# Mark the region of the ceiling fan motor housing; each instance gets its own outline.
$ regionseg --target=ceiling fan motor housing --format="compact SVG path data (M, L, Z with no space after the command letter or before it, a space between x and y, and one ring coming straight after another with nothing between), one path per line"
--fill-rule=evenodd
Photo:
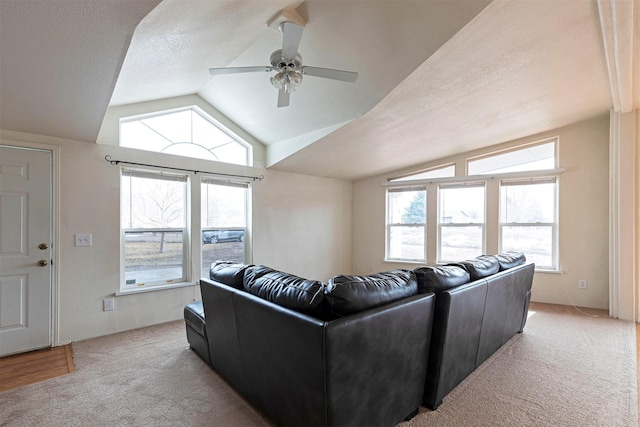
M282 55L282 49L274 51L271 55L270 60L271 65L275 70L279 71L283 71L287 67L297 71L299 71L302 64L302 58L297 52L294 58L284 58Z

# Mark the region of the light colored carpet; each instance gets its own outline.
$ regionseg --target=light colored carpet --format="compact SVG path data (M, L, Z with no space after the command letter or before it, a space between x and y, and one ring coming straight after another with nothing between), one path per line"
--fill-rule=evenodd
M638 426L637 376L634 324L604 317L592 318L568 308L533 304L525 332L513 338L447 396L437 412L422 408L415 418L400 426ZM269 426L269 422L253 409L194 353L188 348L183 322L179 321L73 344L76 372L65 376L0 393L0 426Z
M0 394L0 426L225 426L265 426L269 424L191 350L187 343L184 322L179 321L74 343L73 350L76 371L72 374L6 392Z
M532 304L524 333L516 335L450 393L435 412L421 407L420 414L409 422L401 423L403 427L428 426L608 426L638 427L638 405L635 324L610 318L601 310L588 312L599 314L597 318L580 313L573 308L541 304Z

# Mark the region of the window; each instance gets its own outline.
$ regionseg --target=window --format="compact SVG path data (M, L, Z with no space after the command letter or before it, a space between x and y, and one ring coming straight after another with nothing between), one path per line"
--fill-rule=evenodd
M545 269L557 269L556 260L557 223L556 200L557 183L555 178L541 178L537 179L502 181L500 187L500 251L517 250L523 251L526 255L528 260L535 262L536 268Z
M426 234L426 189L422 188L396 188L388 190L387 199L387 243L386 258L395 260L426 261L426 248L425 244Z
M441 185L439 189L439 261L455 261L473 258L484 253L485 193L485 187L484 183L461 185Z
M558 220L559 174L557 153L559 138L549 139L464 159L468 174L452 176L457 169L454 164L440 165L430 169L391 179L381 185L387 188L386 261L425 261L431 265L474 258L483 254L494 254L511 250L523 251L528 260L535 262L537 270L557 271L559 265L558 244L559 227ZM412 204L416 207L419 199L422 207L420 220L403 216ZM416 195L418 191L425 193L422 200Z
M125 147L189 157L242 165L250 165L251 155L250 145L242 141L235 135L197 107L120 119L120 145Z
M245 264L245 240L247 232L247 208L248 184L223 182L211 179L204 179L201 185L201 213L202 235L202 258L201 273L202 277L208 277L211 263L217 260L227 260Z
M450 165L437 167L428 169L428 170L392 179L390 181L396 182L397 181L420 180L428 179L441 178L451 177L455 176L455 164Z
M477 175L516 172L552 169L556 168L556 162L555 149L557 138L553 140L541 143L532 144L525 147L502 153L494 154L468 160L467 165L468 175Z
M188 176L128 170L123 170L121 178L122 250L124 277L124 285L121 289L129 289L143 286L157 286L187 281L188 239L187 226L188 208L186 204Z

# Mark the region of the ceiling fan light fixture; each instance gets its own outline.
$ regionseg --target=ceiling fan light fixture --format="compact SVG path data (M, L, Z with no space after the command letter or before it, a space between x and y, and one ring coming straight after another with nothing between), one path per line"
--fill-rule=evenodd
M302 82L303 78L302 74L295 70L291 69L287 71L287 74L289 78L289 80L294 87L299 85Z
M278 73L270 78L270 81L273 86L278 90L284 88L286 84L286 79L282 73L278 71Z
M294 90L301 83L303 78L302 74L298 71L290 67L284 67L283 69L269 79L271 83L277 90L283 89L289 93Z

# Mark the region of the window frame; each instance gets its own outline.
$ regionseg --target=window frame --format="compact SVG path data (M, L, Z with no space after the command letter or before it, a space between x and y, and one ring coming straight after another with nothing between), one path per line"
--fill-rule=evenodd
M396 182L401 183L409 181L418 180L443 179L448 177L451 178L455 177L456 169L456 163L447 163L440 165L422 170L412 171L412 172L388 179L389 182ZM442 176L438 173L443 171L452 168L453 175L448 176Z
M427 261L427 191L426 186L397 186L399 187L388 188L386 194L386 217L385 221L386 225L385 238L385 261L402 262L421 262L423 263ZM425 205L424 223L392 223L391 220L392 215L391 210L391 194L401 192L409 192L424 191ZM413 228L422 227L424 231L422 254L422 258L409 258L391 257L391 232L394 227L407 228Z
M425 230L425 256L427 265L438 265L441 261L441 252L440 195L438 189L440 185L462 185L475 182L485 184L485 213L483 233L483 253L498 253L503 250L502 245L503 228L500 224L500 184L501 180L519 180L556 179L554 207L555 211L555 225L552 231L552 241L553 267L536 266L536 271L548 273L556 273L560 271L560 250L559 246L560 224L560 202L561 182L560 175L564 173L564 169L559 167L560 137L552 137L512 146L508 148L489 151L479 155L470 156L460 155L457 161L424 169L419 169L414 172L397 175L393 178L388 178L380 184L386 188L385 199L388 206L388 193L389 189L413 186L425 186L427 193L427 216ZM475 159L485 158L526 149L539 145L553 143L553 162L555 167L551 169L540 169L503 171L519 163L506 163L504 167L498 167L496 172L476 175L468 175L468 162ZM446 167L452 164L456 164L456 171L463 173L449 178L426 178L406 179L425 171ZM402 263L410 263L414 261L401 259L392 259L388 258L389 246L389 228L388 207L385 206L385 262ZM437 236L428 240L427 235Z
M129 116L120 117L118 123L118 130L119 136L118 141L118 145L125 148L143 151L146 151L188 158L198 158L190 156L179 155L162 151L143 149L122 144L122 125L125 124L182 112L190 110L193 114L197 114L213 126L226 135L238 144L246 149L246 155L243 163L233 163L210 159L202 159L210 161L217 161L221 163L230 164L241 166L253 166L253 146L242 137L206 112L201 108L195 105L181 107Z
M202 177L200 181L200 194L201 198L200 221L200 232L199 236L200 244L200 251L199 255L200 265L200 271L204 270L204 247L203 238L204 232L222 230L241 230L244 232L243 249L243 255L244 259L243 263L247 264L250 263L250 258L251 238L249 226L250 222L250 214L251 186L249 181L232 181L209 176L207 177ZM202 217L204 209L202 205L202 197L204 185L215 185L229 187L236 187L244 189L243 203L244 201L244 227L230 226L208 226Z
M551 230L551 265L548 266L536 264L536 270L554 272L559 270L559 186L559 178L555 176L541 177L526 179L503 179L500 181L498 198L499 202L498 227L499 227L498 238L498 243L499 251L503 252L503 236L505 227L549 227ZM553 222L503 222L502 213L502 195L503 187L511 185L528 185L542 184L546 183L554 183L553 208Z
M443 228L462 228L481 227L481 251L480 255L486 252L487 207L487 186L486 181L472 181L474 182L438 184L437 228L437 246L436 261L440 263L460 261L460 259L443 259L442 252L442 233ZM483 222L442 222L443 216L442 190L464 188L483 188L482 206Z
M252 263L251 226L251 184L249 180L223 178L218 177L214 174L199 173L181 174L169 171L153 169L122 167L119 172L120 188L120 283L116 296L143 292L164 290L185 286L195 286L203 268L202 249L202 231L212 227L204 227L201 218L201 194L204 181L216 181L230 185L242 186L245 188L244 207L245 224L244 233L244 251L245 263ZM122 170L133 171L140 174L152 176L186 176L185 187L185 227L183 233L183 278L168 281L152 282L147 282L140 286L136 284L126 285L125 274L126 265L125 258L125 231L134 231L138 228L126 228L122 218L124 206L122 202L124 196L122 187L123 179ZM225 229L235 228L233 227L221 227ZM151 230L142 228L145 231Z
M494 171L473 175L469 173L470 165L472 162L484 160L494 157L515 153L519 151L524 151L536 147L553 143L554 159L554 168L558 167L558 153L559 137L552 137L532 142L511 147L507 149L494 151L482 154L477 156L467 157L465 160L465 172L466 176L484 176L499 175L515 173L524 174L537 172L546 169L528 169L519 171L503 172L496 172Z
M120 292L125 293L143 289L155 289L164 288L186 283L191 280L190 256L191 238L189 224L190 210L189 195L191 186L189 175L139 169L121 168L120 173L120 183L121 187L120 194L121 201L120 212L121 217L120 224ZM123 179L129 173L129 180L135 177L176 182L182 182L183 194L183 227L126 227L122 220L123 210ZM169 233L182 232L182 276L140 283L127 283L126 274L126 237L128 233L142 233L145 232L165 232Z

